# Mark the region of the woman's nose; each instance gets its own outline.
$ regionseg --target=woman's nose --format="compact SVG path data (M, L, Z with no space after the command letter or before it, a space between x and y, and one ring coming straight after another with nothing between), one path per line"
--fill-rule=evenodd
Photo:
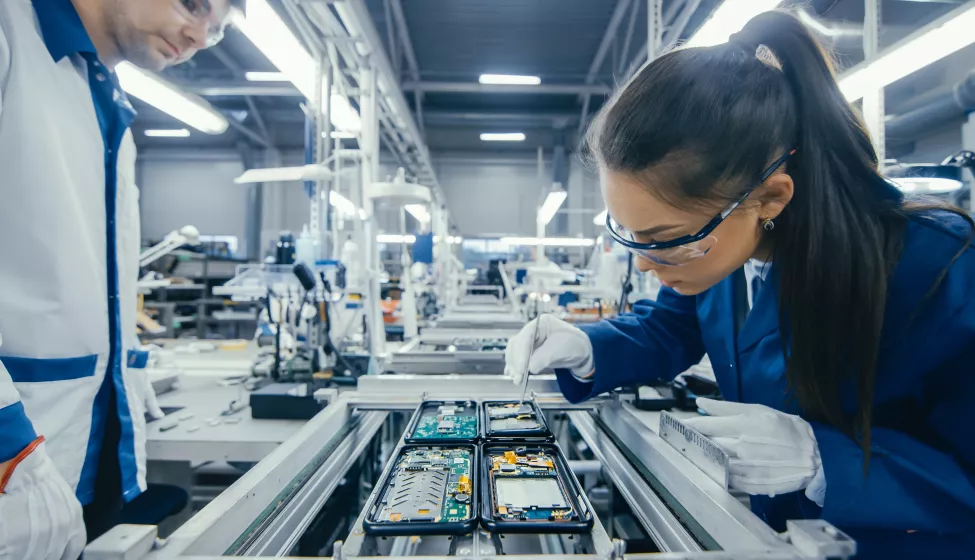
M655 272L658 265L650 260L638 255L634 256L635 260L634 264L638 271L645 273L651 271Z

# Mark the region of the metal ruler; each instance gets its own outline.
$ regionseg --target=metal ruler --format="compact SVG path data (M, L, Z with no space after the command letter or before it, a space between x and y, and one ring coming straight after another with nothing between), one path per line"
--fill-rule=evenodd
M665 411L660 414L659 436L693 463L703 472L726 490L729 486L729 457L726 451L696 430L686 425L673 415Z

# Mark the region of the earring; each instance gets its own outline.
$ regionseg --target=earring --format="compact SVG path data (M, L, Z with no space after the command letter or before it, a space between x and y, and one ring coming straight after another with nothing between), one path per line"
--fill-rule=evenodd
M762 221L762 227L763 227L765 231L771 231L775 228L775 224L771 218L767 218Z

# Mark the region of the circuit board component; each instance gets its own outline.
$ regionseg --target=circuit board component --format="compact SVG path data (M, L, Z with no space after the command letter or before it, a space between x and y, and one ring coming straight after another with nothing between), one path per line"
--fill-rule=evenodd
M448 343L428 344L421 344L421 351L437 352L504 352L508 342L508 338L498 337L457 337Z
M425 523L446 524L467 522L473 518L471 499L473 491L471 483L473 459L473 449L469 447L407 447L397 460L374 510L373 519L375 523Z
M486 407L490 431L495 433L506 432L519 432L541 430L543 427L537 415L535 407L528 403L489 403Z
M474 441L479 436L479 427L476 403L470 401L452 403L429 402L421 404L417 413L419 417L412 432L408 437L406 441L415 442L444 440L461 441Z
M580 518L575 511L563 480L559 475L554 457L544 449L521 447L506 448L494 447L485 450L490 468L491 497L494 518L501 521L556 523L560 521L576 521Z

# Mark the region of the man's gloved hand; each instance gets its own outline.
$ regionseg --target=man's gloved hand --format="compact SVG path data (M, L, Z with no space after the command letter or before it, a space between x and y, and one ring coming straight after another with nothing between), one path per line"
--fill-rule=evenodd
M41 442L15 465L16 458L12 463L7 477L0 473L6 483L0 490L0 558L50 560L76 560L81 554L86 542L86 535L81 506L73 491L57 470Z
M710 415L683 420L685 424L699 431L727 451L730 457L730 486L749 494L771 496L806 489L815 478L825 487L819 449L811 426L804 419L762 405L720 401L700 397L696 401L698 407ZM822 506L825 488L817 488L816 497L807 491L807 496Z
M551 315L542 315L529 323L516 335L509 340L505 352L505 374L512 378L515 385L521 385L524 381L525 372L529 371L533 374L556 368L570 369L577 377L587 377L593 369L592 347L588 336L581 330Z

